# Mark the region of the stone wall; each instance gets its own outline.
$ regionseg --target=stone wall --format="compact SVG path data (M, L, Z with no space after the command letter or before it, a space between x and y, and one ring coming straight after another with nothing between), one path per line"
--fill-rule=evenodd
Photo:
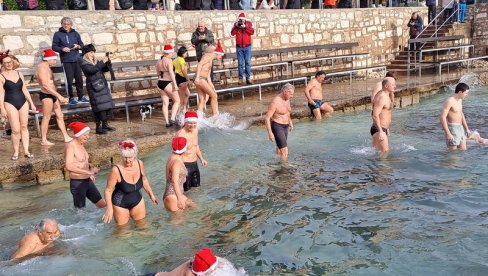
M41 11L15 12L0 13L0 49L10 49L18 57L25 67L31 66L39 60L40 50L50 46L53 33L60 27L60 19L65 15L73 18L75 27L85 43L94 43L100 53L107 51L113 52L113 61L149 60L159 57L165 43L190 46L191 33L199 20L206 20L217 38L222 39L225 50L229 52L235 52L235 41L230 35L231 26L236 20L237 11L213 11L197 12L189 11L167 12L139 11L96 12L80 11ZM339 43L344 42L358 42L359 46L354 49L355 53L364 52L370 53L368 65L379 65L387 62L401 45L405 44L408 35L406 24L412 11L425 8L368 9L300 10L258 11L247 12L247 16L254 24L256 31L253 44L255 50L279 48L306 45ZM366 60L362 60L360 65L366 65ZM194 54L191 49L190 56Z
M488 21L488 4L477 4L477 10L474 15L475 17L472 36L472 42L475 46L475 55L477 56L488 55L488 27L487 29Z

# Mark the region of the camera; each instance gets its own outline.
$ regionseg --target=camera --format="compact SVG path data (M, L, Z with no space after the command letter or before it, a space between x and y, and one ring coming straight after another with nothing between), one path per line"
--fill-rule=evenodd
M246 26L245 21L246 20L239 19L237 23L238 26L241 27L245 27Z

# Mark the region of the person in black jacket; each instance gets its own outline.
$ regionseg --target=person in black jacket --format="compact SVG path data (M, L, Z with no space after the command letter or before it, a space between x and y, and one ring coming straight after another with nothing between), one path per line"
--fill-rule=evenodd
M86 78L86 87L90 98L90 102L95 119L96 125L96 134L105 134L109 131L113 131L116 129L108 125L109 112L114 106L112 99L111 93L104 75L104 72L110 71L111 61L97 61L95 58L96 49L91 43L82 48L82 57L79 57L79 61L82 70Z
M83 82L82 75L78 61L79 51L84 45L78 32L72 28L73 23L70 17L63 17L61 21L61 26L58 31L53 35L52 49L60 54L61 61L66 75L66 84L68 88L69 100L69 105L75 105L78 103L74 97L73 90L73 78L76 82L76 88L78 97L78 101L87 103L88 99L83 95Z

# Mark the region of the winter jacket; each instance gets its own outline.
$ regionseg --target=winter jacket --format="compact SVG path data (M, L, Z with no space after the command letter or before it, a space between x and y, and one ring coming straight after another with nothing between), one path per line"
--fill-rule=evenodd
M93 112L97 112L109 110L114 108L114 102L113 104L111 93L109 89L108 84L103 73L110 70L111 63L99 61L95 64L93 64L84 59L80 56L78 60L81 66L81 68L86 78L85 81L87 90L90 100L91 107ZM95 90L94 85L97 82L101 82L105 84L103 88L98 91Z
M252 40L250 36L254 34L254 29L251 22L247 21L245 22L246 26L247 27L243 28L238 27L237 22L234 25L231 31L231 35L236 37L236 46L240 48L242 48L253 45L252 44Z
M411 18L409 21L410 22L406 25L410 28L410 37L416 37L423 29L423 20L421 16L419 15L417 15L417 19L415 20Z
M437 6L437 0L426 0L426 5L429 6Z
M214 5L215 9L219 10L223 10L225 9L224 2L223 0L213 0Z
M60 58L62 63L67 62L77 62L79 55L79 50L72 50L67 53L62 51L63 47L73 48L73 44L77 44L81 47L85 46L84 45L78 32L74 29L70 29L67 33L63 28L59 28L59 31L54 34L53 38L52 49L60 54Z
M200 60L205 52L205 51L208 46L209 45L214 43L214 37L212 32L206 28L205 27L205 31L202 33L199 32L197 28L195 31L192 35L191 42L194 46L196 50L197 61L201 61ZM201 35L205 33L205 38L201 40L199 38L200 34Z

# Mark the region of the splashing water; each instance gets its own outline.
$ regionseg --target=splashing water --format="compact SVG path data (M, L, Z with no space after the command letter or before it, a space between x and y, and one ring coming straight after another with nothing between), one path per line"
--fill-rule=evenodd
M471 87L482 86L483 84L483 82L479 74L473 73L470 73L463 75L458 82L459 83L465 83L469 86ZM457 84L449 86L450 89L454 91Z
M199 116L198 127L200 129L210 128L225 129L234 129L241 130L247 128L248 125L244 122L237 123L236 118L229 113L222 113L209 117L204 114L199 112L198 115Z

